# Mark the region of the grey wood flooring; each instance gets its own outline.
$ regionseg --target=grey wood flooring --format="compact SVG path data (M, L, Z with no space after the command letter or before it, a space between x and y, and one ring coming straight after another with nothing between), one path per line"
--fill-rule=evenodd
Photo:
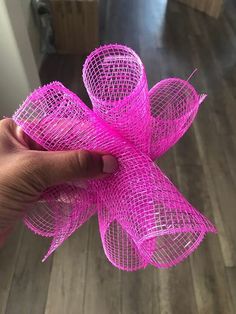
M133 273L119 271L109 264L103 252L98 232L97 219L93 218L69 239L45 263L41 263L41 258L49 244L48 240L35 236L20 224L6 246L0 252L0 314L160 314L231 314L236 313L236 127L236 4L235 0L225 1L225 8L220 18L216 20L172 0L165 6L165 0L108 0L100 2L101 24L100 30L102 43L118 42L131 46L141 57L146 67L150 88L156 81L169 76L187 78L194 68L198 68L198 72L192 80L197 89L208 94L208 98L202 105L196 120L186 135L168 152L157 162L160 166L188 199L217 225L219 235L208 235L196 252L178 266L168 270L160 270L149 267L144 270ZM40 72L42 83L58 79L78 94L88 103L88 98L82 85L81 68L83 60L76 56L65 56L53 55L46 59Z

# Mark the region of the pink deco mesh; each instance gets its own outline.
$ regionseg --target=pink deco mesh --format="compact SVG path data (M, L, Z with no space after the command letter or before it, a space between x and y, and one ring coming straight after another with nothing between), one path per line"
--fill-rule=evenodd
M130 48L119 45L108 45L96 49L86 60L83 70L83 77L86 88L93 104L93 112L74 94L58 82L53 82L34 91L12 117L34 141L51 151L86 149L110 153L118 158L119 168L117 172L105 178L88 180L84 182L69 183L52 187L44 192L39 201L32 210L28 212L24 219L25 224L34 232L40 235L52 238L52 243L43 261L76 230L97 212L102 243L106 256L113 265L123 270L132 271L145 267L150 264L156 267L167 267L174 266L188 256L199 244L207 232L216 232L215 227L187 201L153 161L171 147L184 134L191 124L198 110L199 105L205 96L199 96L193 87L186 81L176 78L172 78L161 81L148 92L145 70L140 58Z

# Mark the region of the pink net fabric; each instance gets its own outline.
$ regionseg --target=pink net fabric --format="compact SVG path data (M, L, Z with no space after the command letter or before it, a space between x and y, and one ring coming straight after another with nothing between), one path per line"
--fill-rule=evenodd
M86 60L83 70L84 82L93 104L93 112L74 94L57 81L38 89L32 93L14 115L13 118L31 138L48 150L65 150L84 149L109 152L119 159L119 168L116 173L105 178L89 180L83 183L70 183L50 188L44 192L40 200L33 210L28 213L24 219L25 223L31 230L40 235L54 238L44 260L68 237L94 214L98 214L100 234L106 256L113 265L123 270L132 271L145 267L149 264L159 267L167 267L174 266L188 256L199 244L207 232L216 232L215 227L187 201L154 163L154 159L162 154L180 138L191 124L203 99L188 82L173 78L161 81L148 92L144 68L140 59L131 49L120 45L108 45L95 50Z
M144 67L140 59L135 52L127 47L116 45L109 45L96 50L89 55L84 65L83 72L83 80L93 105L93 110L98 116L109 124L115 130L125 138L135 144L136 148L148 154L150 147L150 137L151 125L150 106L149 102L147 81Z
M149 93L151 108L152 120L151 125L152 129L151 146L151 158L154 159L161 156L165 152L178 141L181 136L185 133L193 121L197 113L199 105L202 100L193 87L186 81L175 78L171 78L160 81L152 88Z

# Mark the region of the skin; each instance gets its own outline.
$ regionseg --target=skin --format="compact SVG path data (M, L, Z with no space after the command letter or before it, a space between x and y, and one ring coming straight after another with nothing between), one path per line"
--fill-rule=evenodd
M40 146L32 140L15 124L13 120L8 118L0 121L0 247L4 244L8 235L11 233L17 221L21 219L27 209L31 207L33 203L37 201L44 190L49 187L58 184L69 181L105 176L116 171L118 167L117 161L113 156L105 154L81 150L79 151L68 151L52 152L46 151Z

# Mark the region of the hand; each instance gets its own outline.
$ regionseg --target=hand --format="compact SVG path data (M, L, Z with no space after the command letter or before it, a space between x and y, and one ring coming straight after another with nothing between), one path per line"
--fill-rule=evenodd
M6 237L11 231L17 220L21 218L30 204L37 201L44 190L51 186L72 180L98 177L115 172L118 166L116 159L110 155L86 151L68 151L52 152L46 151L26 135L19 126L16 125L12 119L5 119L0 121L0 247L4 242Z

